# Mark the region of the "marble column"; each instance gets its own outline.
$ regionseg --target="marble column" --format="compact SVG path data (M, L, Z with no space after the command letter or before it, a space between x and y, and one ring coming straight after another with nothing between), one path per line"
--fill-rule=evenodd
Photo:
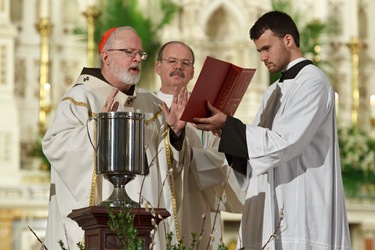
M0 0L0 23L2 24L0 28L0 111L1 117L0 122L0 184L5 185L15 180L13 179L8 176L14 176L20 168L19 122L18 116L18 112L14 94L14 69L15 39L17 32L10 19L10 0Z

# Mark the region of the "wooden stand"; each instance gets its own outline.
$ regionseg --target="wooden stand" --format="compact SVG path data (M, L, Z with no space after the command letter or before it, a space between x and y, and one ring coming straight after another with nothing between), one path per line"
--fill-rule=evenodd
M77 222L80 227L85 231L85 250L114 250L121 249L121 244L116 234L110 230L107 224L108 222L108 212L106 207L102 206L93 206L75 210L74 210L67 216ZM138 231L138 236L144 241L144 249L148 249L151 242L150 233L154 226L152 223L153 218L158 225L161 220L158 216L154 217L151 213L142 208L132 208L129 212L135 215L134 221L134 225ZM170 213L164 209L155 209L157 215L164 219L170 216ZM121 209L114 208L114 212L118 211Z

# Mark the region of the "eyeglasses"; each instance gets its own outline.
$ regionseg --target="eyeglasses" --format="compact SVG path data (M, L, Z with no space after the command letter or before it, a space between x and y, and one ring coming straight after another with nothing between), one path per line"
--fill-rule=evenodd
M142 60L146 60L148 55L147 54L146 52L142 51L137 51L133 49L109 49L106 51L120 51L125 53L128 57L132 57L132 58L136 57L137 54L139 54Z
M176 66L177 62L181 62L181 65L184 67L188 67L192 66L193 62L192 60L184 59L178 59L171 57L169 58L163 58L162 60L166 61L170 66Z

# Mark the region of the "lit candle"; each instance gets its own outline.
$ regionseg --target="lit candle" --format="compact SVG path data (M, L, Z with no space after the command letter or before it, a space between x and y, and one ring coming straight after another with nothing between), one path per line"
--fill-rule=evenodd
M48 18L49 16L49 0L39 0L40 6L39 10L40 12L40 16L41 20L43 18Z
M50 83L46 83L44 84L45 94L45 105L47 106L51 105L51 87Z

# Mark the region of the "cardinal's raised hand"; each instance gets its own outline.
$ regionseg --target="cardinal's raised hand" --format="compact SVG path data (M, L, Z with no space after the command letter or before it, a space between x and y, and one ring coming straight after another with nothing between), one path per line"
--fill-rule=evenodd
M119 89L118 88L114 88L110 95L108 96L104 105L101 110L102 112L106 112L117 111L119 104L116 100L115 102L114 100L115 97L119 91Z

